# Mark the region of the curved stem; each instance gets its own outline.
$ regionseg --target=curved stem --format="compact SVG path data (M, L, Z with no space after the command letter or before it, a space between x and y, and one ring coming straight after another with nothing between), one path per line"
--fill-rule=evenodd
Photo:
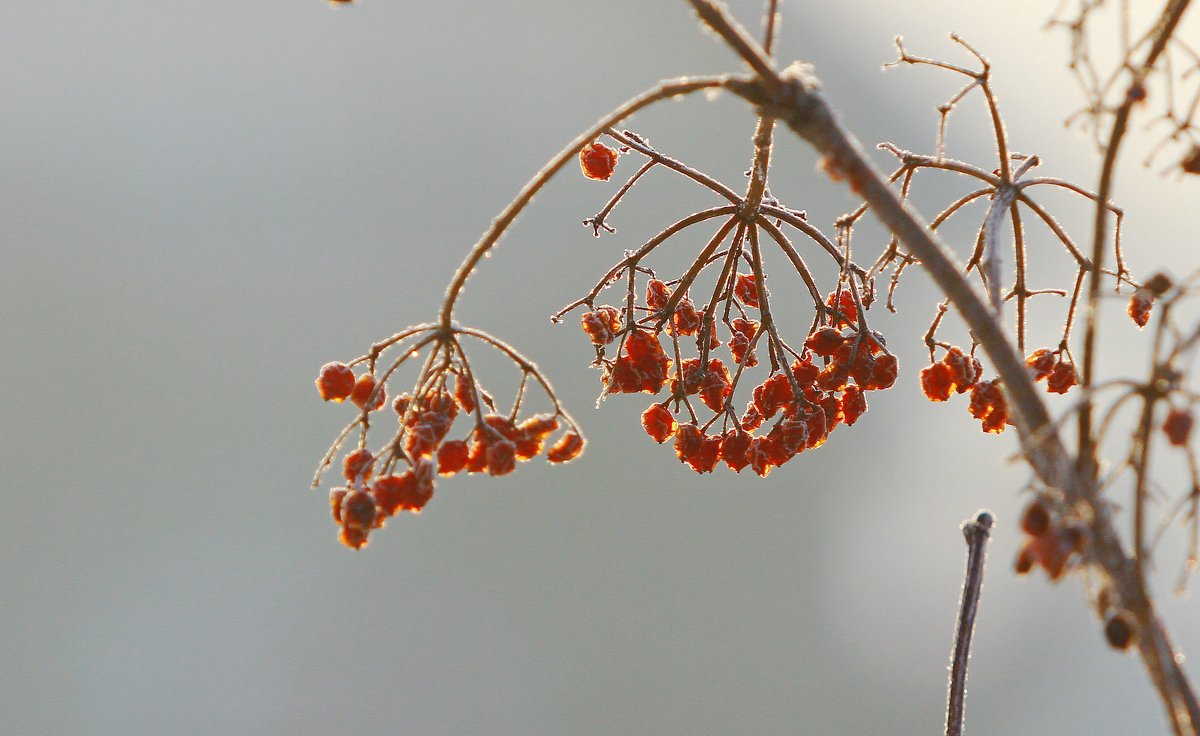
M727 86L734 77L724 76L685 78L667 81L627 101L575 139L547 163L522 189L517 196L496 218L490 227L472 249L457 270L448 287L439 317L439 325L444 332L451 329L454 306L467 280L485 254L494 247L503 234L534 196L566 163L579 154L582 149L607 129L657 101L705 90Z

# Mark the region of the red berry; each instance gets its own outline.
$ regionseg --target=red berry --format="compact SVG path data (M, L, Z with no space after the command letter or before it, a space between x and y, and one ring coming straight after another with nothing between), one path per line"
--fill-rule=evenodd
M1023 531L1031 536L1037 537L1047 532L1051 526L1051 517L1041 500L1035 499L1024 510L1021 520L1021 527Z
M1172 408L1166 418L1162 427L1163 432L1167 435L1169 443L1174 446L1186 446L1188 442L1193 423L1193 417L1190 411L1183 409Z
M613 174L618 158L618 151L598 141L586 145L580 152L579 158L582 171L587 178L595 180L607 181Z
M364 448L360 448L346 455L343 460L343 475L347 480L352 482L360 478L366 479L371 475L374 457L370 451Z
M601 306L595 310L584 313L581 317L581 324L583 329L588 335L594 345L601 346L609 344L615 339L615 334L621 329L620 312L612 306Z
M500 476L508 474L515 470L516 456L516 451L514 443L508 440L500 440L490 444L486 452L488 474L492 476Z
M332 401L340 403L350 396L355 386L355 378L352 370L343 363L333 362L323 365L315 382L321 398L326 401Z
M1073 365L1065 362L1059 362L1054 368L1047 381L1047 390L1052 393L1064 394L1077 383L1077 378L1075 369Z
M845 338L839 330L831 327L823 327L810 334L805 343L810 350L817 355L825 357L831 356L845 343Z
M458 473L466 466L470 452L467 443L463 440L451 440L442 444L437 453L438 473L444 476L450 476Z
M853 425L858 419L867 409L867 404L861 389L857 386L851 385L846 387L841 399L841 406L845 424L849 426Z
M952 370L945 362L936 362L925 368L920 372L920 381L923 392L930 401L943 402L948 400L953 389L954 385Z
M575 459L581 454L584 446L583 438L575 432L569 432L561 437L547 452L547 460L552 463L565 463Z
M746 274L738 273L735 280L734 294L742 303L749 307L755 308L759 308L759 301L756 280L754 274Z
M1048 349L1038 349L1026 358L1026 364L1033 372L1034 381L1039 381L1050 376L1059 361L1057 353Z
M1145 294L1139 289L1131 298L1127 310L1128 314L1139 328L1143 328L1149 322L1154 301L1153 295Z
M658 443L662 444L674 434L676 427L675 419L666 406L659 404L653 404L642 414L642 424L648 435Z
M373 411L382 407L386 399L386 390L381 386L376 394L376 378L370 374L364 374L357 379L349 396L352 402L365 411ZM375 400L368 406L367 402L371 400L373 394Z

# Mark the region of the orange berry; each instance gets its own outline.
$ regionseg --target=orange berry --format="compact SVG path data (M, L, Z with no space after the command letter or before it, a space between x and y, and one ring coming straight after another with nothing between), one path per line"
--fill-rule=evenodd
M919 377L923 393L930 401L943 402L948 400L954 386L952 370L945 362L936 362L921 370Z
M1065 362L1059 362L1054 368L1047 380L1047 390L1052 393L1063 394L1067 393L1077 382L1077 378L1075 369L1073 365Z
M1014 570L1017 575L1024 575L1030 572L1038 560L1036 545L1034 539L1028 539L1022 546L1014 563Z
M355 378L352 370L344 364L339 362L326 363L320 370L318 377L315 382L320 396L324 401L333 401L339 403L350 397L355 385Z
M343 460L343 474L346 479L352 482L360 478L366 479L371 475L374 457L370 451L361 447L346 455Z
M601 346L609 344L615 339L615 335L621 328L620 312L613 306L601 306L595 310L584 313L581 317L581 324L583 329L588 335L594 345Z
M673 416L666 406L659 404L652 404L642 415L642 424L648 435L658 443L662 444L674 434L677 425Z
M1058 354L1048 349L1038 349L1026 358L1026 364L1033 372L1034 381L1039 381L1049 377L1053 371L1055 366L1058 362Z
M1143 328L1149 322L1154 301L1153 295L1146 294L1140 289L1135 292L1131 298L1127 308L1127 312L1131 318L1139 328Z
M671 291L664 282L658 279L650 279L647 284L646 305L651 312L657 312L666 307L671 295Z
M584 446L583 438L577 433L572 431L563 435L547 452L547 460L552 463L564 463L572 461L580 455Z
M817 355L825 357L832 356L842 345L846 339L839 330L832 327L823 327L810 334L805 343L806 347Z
M720 456L727 466L735 472L739 472L750 463L749 454L752 438L749 434L731 428L721 437Z
M348 529L360 529L364 530L372 528L376 515L376 505L375 498L368 492L364 490L357 490L348 493L342 500L341 507L342 526Z
M959 347L953 346L947 352L941 360L950 368L950 377L954 384L955 392L961 394L972 388L981 376L981 366L979 361L965 355Z
M451 476L463 470L468 462L470 451L465 440L451 440L442 444L437 453L438 473L444 476Z
M500 476L508 474L515 470L516 456L516 451L514 443L508 440L500 440L490 444L486 452L488 474L492 476Z
M618 158L618 151L598 141L586 145L580 152L579 158L582 171L587 178L595 180L607 181L613 174Z
M742 303L749 307L755 308L759 308L759 300L755 274L746 274L738 273L735 280L734 294Z
M841 398L841 406L845 424L851 427L867 409L867 404L861 388L855 385L847 386Z
M465 375L456 375L455 382L454 398L463 411L469 413L473 412L476 408L473 381Z
M876 357L873 369L868 380L862 387L871 390L881 390L889 388L895 384L898 376L898 358L892 354L883 354Z
M847 288L839 292L835 290L827 296L826 305L830 310L841 311L842 319L837 319L831 316L831 323L838 327L856 324L858 317L858 311L852 295Z
M376 394L376 378L370 374L364 374L357 379L349 396L352 402L365 411L373 411L382 407L386 399L386 390L381 386ZM367 402L371 400L373 394L375 398L368 407Z
M332 518L339 526L342 522L341 505L344 499L349 492L349 489L342 487L330 489L330 501Z

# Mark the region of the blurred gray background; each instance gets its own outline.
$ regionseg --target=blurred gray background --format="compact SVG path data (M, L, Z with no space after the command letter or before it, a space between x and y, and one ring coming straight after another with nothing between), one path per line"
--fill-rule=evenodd
M919 396L920 339L934 310L930 283L915 271L900 290L900 315L874 317L903 361L897 388L874 396L865 420L763 480L722 472L698 478L638 428L646 398L617 397L592 410L599 383L575 319L552 329L546 316L586 291L607 265L672 220L715 201L692 186L655 173L613 217L618 234L596 240L580 225L618 186L585 181L572 169L539 197L469 286L459 317L518 344L550 374L592 439L588 454L565 469L534 461L507 478L443 481L426 513L394 522L357 555L337 543L325 493L307 488L313 467L352 410L320 403L311 383L321 363L357 356L374 340L434 315L449 274L511 195L559 148L616 103L666 77L740 68L677 0L517 0L460 4L374 0L334 9L317 0L13 3L0 12L0 187L4 512L0 517L0 734L546 734L927 734L941 732L947 659L964 558L958 523L985 505L999 516L971 668L968 726L970 734L1165 733L1164 719L1138 659L1109 651L1073 577L1056 586L1011 575L1025 472L1008 461L1014 438L983 436L960 402L933 406ZM931 153L936 112L961 82L928 69L880 70L901 33L913 51L968 63L945 37L957 30L991 56L1015 149L1044 156L1043 172L1093 184L1098 161L1087 140L1060 122L1081 101L1065 70L1066 38L1043 31L1046 3L786 2L778 56L812 61L849 124L868 145L883 140ZM1142 170L1137 140L1122 161L1118 199L1128 207L1127 250L1135 274L1190 271L1196 255L1195 226L1179 215L1197 202L1197 185ZM628 126L740 190L754 118L737 100L695 98L650 109ZM772 176L774 192L826 228L855 201L815 173L812 154L782 133ZM1197 603L1168 596L1183 558L1176 535L1163 546L1156 585L1183 652L1200 655ZM1112 301L1105 373L1140 373L1145 342ZM985 161L991 149L978 99L970 99L950 127L950 154ZM1046 231L1031 226L1032 250L1048 286L1071 278ZM926 176L920 202L945 203L967 184ZM1064 195L1050 200L1083 241L1088 209ZM1062 317L1062 303L1048 298L1035 331L1048 345ZM1164 451L1163 492L1179 492L1179 460ZM977 211L947 233L964 252ZM742 0L733 8L757 30L760 3ZM868 223L858 237L861 253L886 242Z

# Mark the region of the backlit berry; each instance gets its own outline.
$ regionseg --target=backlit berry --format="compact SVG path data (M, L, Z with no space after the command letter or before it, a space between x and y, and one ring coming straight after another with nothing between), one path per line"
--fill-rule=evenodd
M357 379L348 398L360 408L365 411L374 411L382 407L386 399L384 387L380 387L376 393L376 378L370 374L364 374Z
M954 387L954 382L950 366L943 362L935 362L920 371L920 381L923 393L930 401L943 402L948 400Z
M582 437L574 432L567 432L547 451L547 460L552 463L566 463L576 458L581 454L584 444Z
M845 343L845 338L840 331L831 327L825 327L814 331L807 339L804 345L817 355L826 357L831 356Z
M320 370L315 383L321 398L326 401L342 402L351 395L355 385L355 378L352 370L343 363L332 362L324 365Z
M1143 328L1148 322L1150 318L1154 300L1152 296L1145 294L1139 289L1131 298L1127 308L1127 312L1131 318L1139 328Z
M365 479L370 477L374 459L372 453L363 447L345 455L343 462L343 475L347 480L352 482L361 478Z
M658 443L661 444L674 435L676 424L674 417L665 405L653 404L642 414L642 424L648 435Z
M841 400L841 406L845 424L849 426L853 425L858 419L867 409L867 404L862 391L857 385L851 385L846 387Z
M598 141L586 145L580 152L579 158L582 171L587 178L595 180L607 181L613 174L618 158L618 151Z
M1026 359L1026 365L1032 370L1034 380L1039 381L1049 377L1058 363L1058 354L1048 349L1039 349L1030 354Z
M437 453L438 467L439 474L446 476L454 475L464 469L469 457L469 445L463 440L451 440L442 444Z
M584 313L581 317L581 324L583 329L588 335L594 345L599 346L610 344L621 327L620 312L612 306L601 306L595 310Z
M657 312L665 308L669 301L671 295L671 291L664 282L658 279L651 279L647 282L646 305L652 312Z
M1072 364L1064 362L1059 362L1054 368L1047 380L1047 390L1052 393L1063 394L1067 393L1071 387L1077 384L1077 378L1075 369Z
M735 280L734 294L743 304L749 307L755 308L759 308L759 300L756 280L754 274L746 274L738 273Z
M827 297L826 306L831 312L835 310L841 312L842 319L838 320L832 317L830 321L836 327L848 326L856 323L858 318L858 311L852 295L848 290L831 292Z
M514 443L508 440L500 440L490 444L486 452L488 474L492 476L500 476L508 474L515 470L516 458L516 451Z

